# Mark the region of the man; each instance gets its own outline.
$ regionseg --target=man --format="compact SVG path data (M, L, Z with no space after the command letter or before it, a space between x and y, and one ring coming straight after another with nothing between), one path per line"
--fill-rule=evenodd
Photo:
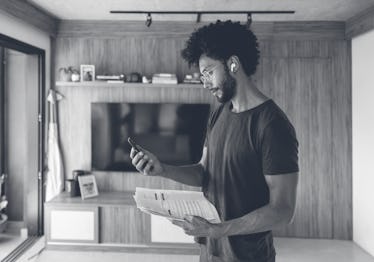
M243 25L229 21L223 22L218 21L193 32L181 54L189 63L199 66L205 88L208 88L221 104L211 115L208 125L207 134L201 161L194 165L178 167L163 164L151 153L143 149L138 154L132 148L131 155L133 165L145 175L159 175L191 186L201 186L205 195L217 208L221 220L220 224L212 224L200 217L186 217L184 221L174 221L173 223L183 228L186 233L196 237L202 245L200 261L244 261L263 262L276 261L271 230L277 227L287 225L292 219L295 208L298 174L298 144L294 128L283 112L274 102L259 91L252 78L258 64L259 57L258 44L255 35Z

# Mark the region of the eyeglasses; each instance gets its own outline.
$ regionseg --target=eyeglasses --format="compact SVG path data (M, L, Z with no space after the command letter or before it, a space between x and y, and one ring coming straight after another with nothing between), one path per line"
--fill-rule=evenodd
M215 68L219 65L217 65L213 67L208 71L203 72L200 77L201 82L204 84L207 82L208 82L212 81L213 75Z

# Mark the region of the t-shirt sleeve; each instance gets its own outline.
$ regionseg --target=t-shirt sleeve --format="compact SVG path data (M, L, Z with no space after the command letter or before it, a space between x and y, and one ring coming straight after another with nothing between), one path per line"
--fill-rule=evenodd
M262 167L265 175L273 175L297 172L299 171L298 160L298 143L295 130L291 123L287 119L279 118L273 120L265 127L261 141L261 147Z

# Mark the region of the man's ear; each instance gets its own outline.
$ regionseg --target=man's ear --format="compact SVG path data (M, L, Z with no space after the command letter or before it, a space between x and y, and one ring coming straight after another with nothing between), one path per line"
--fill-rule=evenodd
M240 62L238 57L234 55L230 57L227 61L227 65L229 69L230 72L232 73L236 73L238 70L240 66Z

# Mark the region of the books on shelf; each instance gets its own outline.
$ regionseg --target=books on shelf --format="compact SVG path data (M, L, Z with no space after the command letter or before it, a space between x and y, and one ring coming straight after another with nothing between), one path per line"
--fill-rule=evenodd
M122 80L123 82L124 76L124 75L97 75L96 78L98 80Z
M202 192L192 191L174 190L152 189L136 187L134 198L139 209L144 212L151 214L165 217L171 219L183 220L186 215L198 216L203 218L212 223L220 223L220 219L217 211L213 204L208 201L204 196Z
M152 83L155 84L177 84L178 82L176 75L174 74L158 73L160 74L154 74L152 78Z

